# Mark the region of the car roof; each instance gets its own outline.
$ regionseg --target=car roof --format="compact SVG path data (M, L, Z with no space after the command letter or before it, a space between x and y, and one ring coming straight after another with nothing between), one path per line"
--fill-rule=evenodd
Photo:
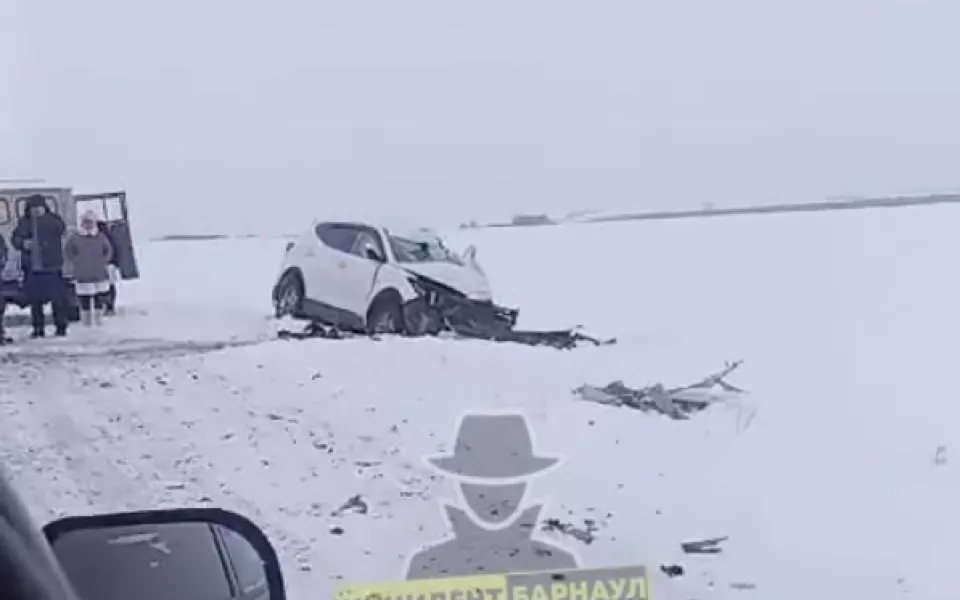
M424 226L419 227L387 228L389 233L403 239L418 242L427 242L444 238L435 228Z
M436 228L414 222L400 220L378 221L346 218L342 219L331 218L315 219L313 225L326 224L344 224L368 227L379 229L386 229L389 233L403 238L420 240L418 239L443 237Z
M71 187L47 184L27 183L6 183L0 179L0 192L7 194L49 192L58 192L71 191Z

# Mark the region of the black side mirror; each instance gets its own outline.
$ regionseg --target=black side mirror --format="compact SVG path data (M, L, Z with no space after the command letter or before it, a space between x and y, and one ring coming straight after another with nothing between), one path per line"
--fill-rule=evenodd
M368 246L365 251L366 257L371 260L378 262L385 262L385 258L374 248Z
M79 597L103 600L129 600L133 598L219 600L225 598L268 600L285 600L285 589L277 554L264 533L248 519L231 511L209 508L187 508L66 517L47 524L43 531L55 555Z

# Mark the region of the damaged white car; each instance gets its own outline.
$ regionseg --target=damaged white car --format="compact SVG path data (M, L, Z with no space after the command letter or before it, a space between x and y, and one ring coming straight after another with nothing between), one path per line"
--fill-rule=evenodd
M451 318L510 330L516 323L517 311L496 306L485 274L476 261L476 250L472 245L461 255L450 250L440 235L428 228L401 231L359 222L315 222L309 230L287 245L279 276L273 290L273 303L277 317L291 316L325 324L341 330L362 333L397 333L415 335L431 334L450 328Z

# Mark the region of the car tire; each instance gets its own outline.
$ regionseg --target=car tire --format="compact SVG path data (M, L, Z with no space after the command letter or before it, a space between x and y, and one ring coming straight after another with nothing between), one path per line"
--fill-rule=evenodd
M289 316L296 318L300 317L303 313L304 293L304 286L301 276L297 273L293 271L289 271L282 276L275 289L274 296L274 309L276 318L281 318Z
M372 306L368 312L367 323L367 333L371 335L384 334L395 334L402 335L406 333L406 327L401 303L396 299L388 296L379 300Z

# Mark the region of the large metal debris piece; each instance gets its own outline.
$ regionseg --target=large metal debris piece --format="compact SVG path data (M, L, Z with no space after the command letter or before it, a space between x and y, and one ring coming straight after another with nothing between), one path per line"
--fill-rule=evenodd
M722 552L721 543L729 540L728 536L717 537L701 540L685 542L681 544L682 551L687 554L717 554Z
M614 381L602 387L586 384L573 390L574 395L583 400L612 406L627 407L646 412L656 412L677 420L689 419L691 414L702 411L712 404L727 400L733 395L744 394L745 391L725 381L725 378L742 365L743 360L727 362L724 369L691 385L668 389L659 383L639 389L627 387L622 381Z
M309 322L299 331L293 331L286 329L279 330L277 334L279 339L293 339L298 340L314 338L329 339L348 339L356 335L318 322Z
M436 335L444 333L456 338L518 343L531 346L546 346L562 349L572 349L583 343L599 346L617 343L615 339L600 339L583 334L578 327L558 330L536 331L515 329L519 310L502 307L489 302L472 300L449 293L438 293L434 295L425 295L404 305L403 309L409 335Z
M603 339L595 338L581 333L576 329L545 331L516 330L508 328L490 328L466 326L452 326L452 332L456 338L467 339L478 339L499 342L507 342L518 343L531 346L546 346L561 349L572 349L583 343L599 346L616 344L616 338Z

